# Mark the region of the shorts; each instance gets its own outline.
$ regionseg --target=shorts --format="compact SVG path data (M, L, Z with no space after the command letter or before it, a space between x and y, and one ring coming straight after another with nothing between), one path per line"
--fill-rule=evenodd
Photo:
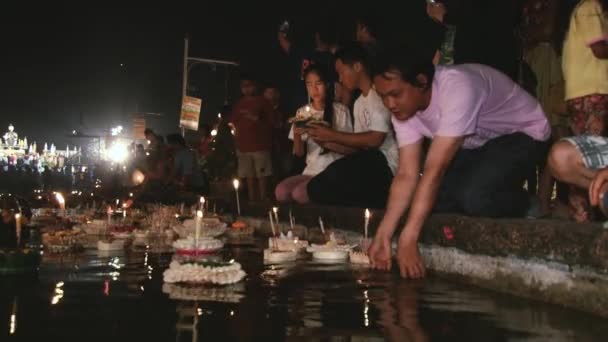
M272 175L272 160L270 151L246 152L237 152L238 168L238 178L257 178L268 177Z
M592 169L599 169L608 166L608 138L600 136L590 135L582 135L563 139L573 144L582 155L583 162L586 167Z

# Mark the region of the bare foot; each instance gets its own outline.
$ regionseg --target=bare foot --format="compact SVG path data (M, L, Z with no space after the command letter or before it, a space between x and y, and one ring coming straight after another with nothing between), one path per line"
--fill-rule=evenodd
M569 199L570 208L572 217L575 221L580 223L589 222L591 219L591 210L587 197L577 193L571 193Z

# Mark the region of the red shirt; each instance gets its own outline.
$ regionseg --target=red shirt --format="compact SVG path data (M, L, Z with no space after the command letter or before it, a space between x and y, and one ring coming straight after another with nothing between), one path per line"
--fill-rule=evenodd
M272 131L274 124L273 110L269 102L261 96L250 96L241 98L234 106L232 113L232 122L236 129L235 139L237 150L241 152L251 152L270 151L272 146Z

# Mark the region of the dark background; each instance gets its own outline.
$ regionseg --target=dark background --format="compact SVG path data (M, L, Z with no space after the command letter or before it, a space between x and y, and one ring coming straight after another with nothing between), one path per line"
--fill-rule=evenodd
M161 6L148 2L137 5L73 4L39 4L3 5L0 17L0 131L4 132L9 123L13 123L21 137L27 136L30 142L54 142L60 147L70 140L65 137L74 129L90 134L102 134L120 123L128 131L131 127L131 116L135 111L161 113L163 117L150 117L147 125L163 134L178 131L178 114L180 106L183 48L185 34L191 37L190 56L234 60L262 79L275 82L284 76L276 36L278 24L288 18L296 31L295 38L299 46L312 47L314 28L329 17L339 31L340 40L354 39L353 14L362 11L374 11L384 18L391 34L404 40L418 39L423 42L428 31L424 0L385 1L363 2L325 0L300 2L248 2L226 1L219 3L201 1L194 3L167 3ZM224 84L225 68L214 70L201 64L190 72L190 94L204 99L202 121L207 121L216 116L225 99ZM484 20L508 32L513 29L513 19L497 5L512 2L495 0L473 1L482 4L470 7L484 10ZM230 77L228 100L233 100L238 94L236 69Z

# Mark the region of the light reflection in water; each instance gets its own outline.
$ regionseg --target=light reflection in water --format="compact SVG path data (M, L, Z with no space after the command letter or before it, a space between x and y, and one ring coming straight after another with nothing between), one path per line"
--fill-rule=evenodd
M64 295L64 289L63 291L64 282L60 281L62 282L58 282L55 287L54 294L51 299L51 304L54 305L58 304L63 297Z

